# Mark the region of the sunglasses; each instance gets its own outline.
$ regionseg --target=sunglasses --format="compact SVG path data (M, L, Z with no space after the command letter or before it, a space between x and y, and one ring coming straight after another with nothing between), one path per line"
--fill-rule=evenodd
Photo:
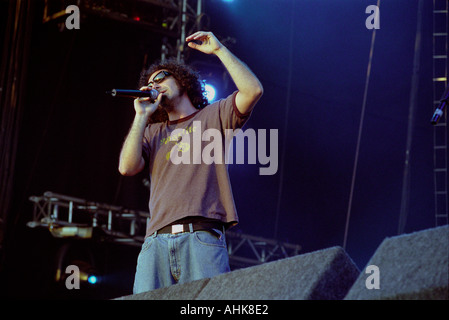
M154 83L158 84L162 82L166 77L171 75L172 74L166 71L160 71L153 79L153 80L148 83L148 86L152 86Z

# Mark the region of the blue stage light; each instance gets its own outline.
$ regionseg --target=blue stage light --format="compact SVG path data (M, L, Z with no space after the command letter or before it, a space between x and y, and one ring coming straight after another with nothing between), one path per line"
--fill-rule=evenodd
M88 282L91 284L96 284L98 280L98 278L94 275L90 275L88 278Z
M215 88L211 85L206 83L204 89L205 87L206 97L210 104L215 98L216 92Z

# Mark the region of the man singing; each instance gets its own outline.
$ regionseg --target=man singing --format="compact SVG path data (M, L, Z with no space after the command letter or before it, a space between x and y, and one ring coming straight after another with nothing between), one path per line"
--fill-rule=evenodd
M147 227L145 240L138 258L133 293L143 292L174 284L212 277L230 270L225 238L225 230L238 223L227 167L224 160L205 163L194 156L192 146L184 141L193 141L194 134L201 137L201 151L211 142L202 134L209 129L220 130L222 137L223 151L226 146L225 130L242 128L263 92L263 88L257 77L210 32L199 31L186 38L189 47L206 54L213 54L222 62L238 89L226 98L208 105L198 74L189 67L171 60L152 65L148 70L142 90L156 89L159 93L157 99L141 98L134 100L135 117L120 154L119 171L122 175L136 175L148 165L151 183L149 206L151 218ZM175 163L172 156L188 152L192 161L188 163Z

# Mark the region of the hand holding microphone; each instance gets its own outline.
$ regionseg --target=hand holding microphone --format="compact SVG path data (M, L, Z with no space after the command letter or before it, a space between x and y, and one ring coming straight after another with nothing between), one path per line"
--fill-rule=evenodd
M114 97L119 97L134 98L134 107L137 114L142 115L150 115L156 110L159 105L161 98L161 96L157 90L144 86L139 90L117 89L113 89L109 91L105 93L110 94Z
M154 112L158 107L160 103L162 95L156 90L145 86L137 90L141 93L136 94L134 102L134 107L136 114L149 116L154 113Z

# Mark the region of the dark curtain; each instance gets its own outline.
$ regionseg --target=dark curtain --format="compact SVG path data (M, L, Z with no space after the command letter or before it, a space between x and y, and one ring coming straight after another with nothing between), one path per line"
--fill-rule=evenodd
M23 99L25 87L33 16L32 13L32 0L9 0L7 1L0 1L0 12L2 24L0 31L3 38L1 50L2 54L1 60L0 79L0 105L1 115L0 119L1 123L0 138L0 247L3 253L6 228L8 221L8 213L11 205L10 201L12 194L16 154L20 123L23 109Z

